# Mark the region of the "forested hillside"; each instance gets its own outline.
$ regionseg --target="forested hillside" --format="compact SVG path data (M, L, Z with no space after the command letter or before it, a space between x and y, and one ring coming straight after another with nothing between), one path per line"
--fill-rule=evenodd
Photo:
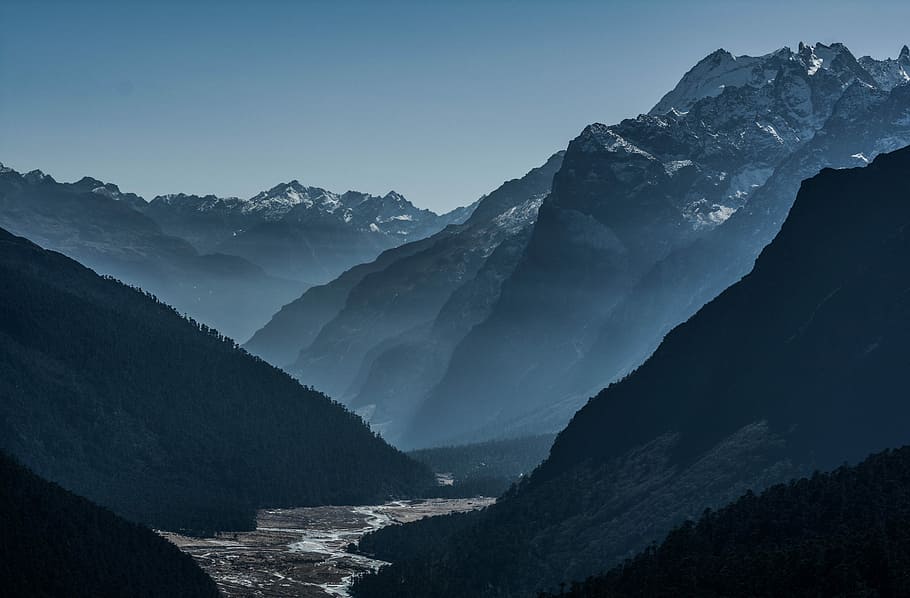
M695 522L689 521L673 530L659 546L653 546L602 576L574 584L560 596L570 598L694 597L707 598L726 596L910 596L910 447L873 455L860 464L775 486L758 495L750 492L732 504L717 511L708 510Z
M256 507L368 502L421 493L434 482L429 470L383 442L357 417L323 395L300 385L286 374L239 349L233 341L204 326L185 319L152 297L96 274L60 254L44 250L26 240L0 230L0 446L41 475L132 520L167 529L187 528L198 531L250 527Z
M476 495L497 496L506 491L511 485L532 472L547 456L556 435L549 434L470 444L414 450L406 454L431 468L435 473L450 475L452 484L438 488L436 494L449 494L457 496L472 496Z
M634 373L593 397L558 436L548 458L526 482L465 523L423 537L424 548L412 548L412 556L359 581L356 596L524 596L605 570L662 537L679 522L731 501L749 489L760 489L820 468L829 468L908 441L905 422L910 413L904 394L910 334L910 236L910 148L879 156L866 168L826 170L805 182L779 234L760 256L752 272L670 333L652 357ZM419 529L407 543L417 547Z
M122 519L90 502L36 476L0 452L0 592L5 596L96 598L112 596L150 597L217 597L219 593L213 581L193 562L192 558L150 530Z

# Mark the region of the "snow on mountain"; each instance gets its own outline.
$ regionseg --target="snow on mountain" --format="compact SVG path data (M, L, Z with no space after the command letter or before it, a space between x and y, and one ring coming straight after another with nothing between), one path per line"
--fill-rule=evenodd
M688 318L700 304L743 275L740 264L751 265L764 243L776 231L802 179L826 167L852 166L910 142L904 122L910 123L910 84L883 84L841 44L800 44L795 51L786 47L758 57L735 56L721 49L697 63L649 113L611 125L591 124L570 144L549 196L542 202L531 238L486 319L473 327L454 350L444 377L420 401L400 442L407 447L485 439L507 433L533 433L553 424L554 418L532 420L535 408L542 414L562 399L582 398L639 365L669 328ZM874 61L880 71L899 72L910 53L902 51L897 60ZM562 411L565 422L572 411Z
M875 84L875 79L853 56L843 44L837 43L827 45L820 43L811 46L800 41L796 53L786 47L759 57L745 56L735 56L726 50L720 49L701 60L690 71L686 73L674 89L665 95L648 114L661 115L673 110L685 113L699 100L720 95L727 89L748 86L759 88L774 84L785 62L794 62L800 65L809 76L815 75L820 69L836 73L844 88L857 78L869 84Z
M286 219L297 223L318 221L344 223L360 231L376 233L396 237L431 234L437 219L443 228L447 224L463 222L471 213L466 211L453 212L453 217L440 216L429 210L417 208L401 194L391 191L382 196L353 191L338 194L319 187L306 186L295 180L274 186L247 199L209 195L203 196L180 194L164 195L154 198L151 203L152 211L160 219L169 220L162 212L181 212L185 218L192 212L199 214L217 214L222 218L232 218L239 228L230 235L242 234L244 230L260 222L276 222Z
M700 61L688 72L683 77L674 89L663 97L659 103L652 109L651 114L664 114L673 108L684 113L699 99L720 95L728 87L737 87L745 85L761 85L765 75L759 67L765 57L735 56L723 49L719 49Z
M267 191L263 191L251 198L242 205L241 210L245 213L258 214L266 220L277 220L284 216L295 206L302 205L308 208L315 208L320 211L333 213L344 205L338 195L321 188L304 186L296 180L287 183L279 184Z
M866 69L875 80L877 84L880 88L889 90L910 80L910 48L905 44L901 50L897 59L888 58L883 60L877 60L868 56L864 56L859 59L859 63Z

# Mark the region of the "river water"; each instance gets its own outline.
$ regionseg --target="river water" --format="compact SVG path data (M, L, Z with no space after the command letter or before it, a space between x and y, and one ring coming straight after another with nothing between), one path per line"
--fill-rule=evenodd
M354 576L378 569L385 562L346 552L348 544L355 543L366 533L392 524L405 523L428 517L483 508L495 502L491 497L465 499L436 499L389 502L381 505L312 507L291 509L265 509L258 513L256 530L248 532L224 533L212 538L194 538L166 532L161 534L195 558L200 565L216 582L226 596L301 597L346 597Z

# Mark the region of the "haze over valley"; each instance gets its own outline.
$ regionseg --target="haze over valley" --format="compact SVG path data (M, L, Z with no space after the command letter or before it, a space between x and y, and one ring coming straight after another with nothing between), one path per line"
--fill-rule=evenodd
M899 596L910 593L910 441L904 373L910 365L910 53L904 29L910 10L901 3L810 3L811 23L780 2L764 7L719 3L409 3L135 5L134 10L95 0L80 7L45 3L0 5L0 506L0 588L9 596L233 596L387 598L555 598L788 595Z

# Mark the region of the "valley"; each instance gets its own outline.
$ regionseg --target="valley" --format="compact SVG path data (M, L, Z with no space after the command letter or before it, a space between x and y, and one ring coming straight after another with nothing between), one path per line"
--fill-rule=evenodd
M215 580L224 596L303 597L346 597L354 575L375 571L386 562L347 552L347 546L358 541L366 533L391 525L413 522L428 517L481 509L495 503L493 497L394 501L377 505L355 506L328 506L285 509L267 509L258 511L256 530L236 533L221 533L209 538L198 538L167 532L159 533L190 556Z
M905 400L910 355L910 1L854 3L611 2L257 2L131 3L128 11L104 2L0 2L0 298L0 598L737 598L741 596L910 597L910 401Z

